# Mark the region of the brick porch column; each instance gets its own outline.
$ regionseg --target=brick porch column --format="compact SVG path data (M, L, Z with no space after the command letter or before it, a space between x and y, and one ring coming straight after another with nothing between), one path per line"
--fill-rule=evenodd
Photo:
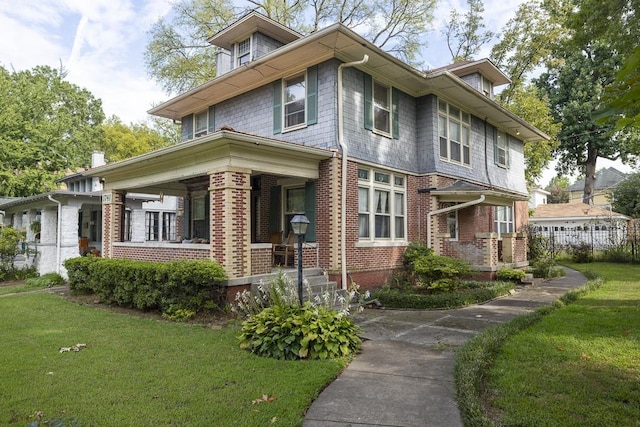
M250 170L241 168L226 167L209 172L210 182L209 190L210 198L210 232L211 258L221 264L225 269L229 278L242 277L251 275L251 235L250 202L251 191L250 178Z
M476 244L481 251L482 255L482 265L487 266L496 266L498 263L498 237L497 233L489 232L484 233L475 233Z
M112 243L122 241L122 235L123 225L125 192L112 190L114 191L103 193L102 198L103 227L102 240L102 257L107 258L112 258Z

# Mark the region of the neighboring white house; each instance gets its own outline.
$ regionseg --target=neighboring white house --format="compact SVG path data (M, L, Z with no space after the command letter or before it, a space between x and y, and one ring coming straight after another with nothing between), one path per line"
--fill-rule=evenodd
M556 246L564 246L572 244L588 243L596 249L604 249L620 243L626 239L628 225L630 218L624 215L600 207L596 207L582 203L564 203L562 204L545 204L537 206L529 221L535 232L539 233L551 239Z
M547 204L548 197L551 193L541 188L534 188L530 189L529 194L530 192L529 207L530 209L534 209L538 206L543 204Z
M58 190L29 197L0 200L0 219L3 225L26 230L25 252L16 262L17 267L35 265L39 274L54 272L67 276L63 264L66 259L88 254L100 255L102 244L102 183L99 177L87 178L81 172L67 176L59 181L67 186L65 190ZM181 199L173 196L148 195L132 193L126 195L124 226L122 232L133 241L141 242L150 241L180 241L182 237L177 230L181 229L177 216ZM94 152L92 156L92 168L105 165L104 153Z

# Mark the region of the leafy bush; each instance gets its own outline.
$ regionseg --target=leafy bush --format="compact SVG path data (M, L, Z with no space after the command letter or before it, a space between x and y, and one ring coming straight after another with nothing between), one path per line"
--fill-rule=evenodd
M201 311L210 305L210 301L215 301L219 306L223 306L227 291L220 284L225 278L224 269L215 262L186 260L163 263L117 259L107 259L92 257L80 257L66 260L64 264L67 269L70 289L75 292L86 293L95 293L103 302L145 310L156 309L167 313L168 318L188 317L187 313Z
M568 246L568 251L573 261L579 263L589 263L593 261L593 255L592 248L590 244L586 242L582 242L578 243L573 243Z
M385 307L422 309L433 308L444 308L448 309L465 306L487 301L507 294L514 286L512 282L499 282L485 282L469 288L448 293L441 293L425 294L413 293L387 286L375 292L373 296L379 300Z
M531 271L534 277L541 278L545 278L560 277L565 275L565 271L562 267L558 267L556 262L554 258L550 257L547 258L539 259L532 262Z
M12 227L2 227L0 230L0 269L6 272L14 270L14 263L15 259L21 252L20 242L24 241L26 234L24 230L19 230Z
M355 353L360 345L361 341L357 334L361 331L351 318L336 311L321 306L316 308L310 303L306 303L302 307L293 305L276 305L266 308L259 313L251 316L242 324L241 332L238 338L241 348L246 349L257 355L287 360L298 359L323 359L345 357Z
M425 245L419 243L415 243L411 242L407 247L403 255L403 263L406 268L411 268L414 261L420 257L425 256L431 256L434 254L432 249L425 246Z
M515 281L520 281L525 278L526 274L524 270L515 269L504 267L497 271L496 276L498 280Z
M471 273L471 267L469 263L459 259L431 254L432 255L423 255L416 258L413 262L413 271L418 285L428 289L447 292L453 291L457 288L461 278L467 276Z

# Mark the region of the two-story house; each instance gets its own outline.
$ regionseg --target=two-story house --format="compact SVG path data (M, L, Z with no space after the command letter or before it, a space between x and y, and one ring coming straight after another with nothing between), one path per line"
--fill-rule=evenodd
M232 284L248 284L252 276L272 272L271 235L289 233L291 217L304 213L310 220L303 252L303 267L322 267L343 286L351 280L364 285L382 284L401 264L403 252L410 242L424 242L438 253L467 259L478 269L490 275L502 265L526 266L526 235L517 232L527 223L527 189L524 174L524 144L544 140L548 136L493 101L493 87L510 82L489 60L461 63L428 72L419 71L390 55L339 23L304 37L254 11L208 40L219 49L217 78L150 109L151 114L181 122L182 143L89 171L87 175L104 179L103 212L104 221L102 254L106 257L166 260L180 258L215 259L224 266ZM123 230L126 195L131 192L183 196L184 208L178 213L184 239L180 244L141 245L128 240Z

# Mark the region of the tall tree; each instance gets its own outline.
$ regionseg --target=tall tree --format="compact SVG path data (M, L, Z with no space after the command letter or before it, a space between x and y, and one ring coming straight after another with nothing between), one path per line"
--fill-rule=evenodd
M503 29L500 41L493 46L490 57L494 63L508 75L512 82L499 96L507 104L512 94L520 86L526 83L528 79L534 71L551 59L551 54L568 39L569 34L565 25L570 8L566 1L560 0L531 0L520 4L514 17L508 21Z
M102 147L106 157L110 161L118 161L174 144L174 141L154 129L143 123L125 125L117 116L110 116L103 125L104 136Z
M466 13L462 14L455 9L451 10L449 19L443 32L446 38L449 51L454 62L465 60L471 60L479 51L481 47L491 41L494 37L495 33L489 30L485 30L485 26L482 15L484 11L484 5L482 0L467 0L468 10Z
M231 23L236 17L231 0L178 0L172 4L172 12L169 21L161 18L149 30L150 41L146 48L144 56L146 66L150 76L160 83L167 93L180 93L205 82L215 77L215 53L207 39Z
M640 218L640 173L636 173L630 175L624 180L616 185L613 190L610 199L613 211L636 218Z
M208 38L227 26L250 10L255 10L303 34L316 31L326 25L339 22L353 29L378 46L403 60L416 65L420 47L426 42L425 33L433 18L436 0L377 0L373 2L362 0L247 0L243 2L228 0L179 0L174 3L168 19L161 19L153 25L150 31L150 40L145 52L145 63L150 76L160 83L168 93L184 92L215 77L215 49L206 42Z
M614 160L628 161L633 159L634 154L638 152L639 141L638 134L634 132L616 131L615 121L610 119L601 124L593 118L593 113L601 108L605 88L613 82L620 62L618 54L607 45L601 42L596 41L580 50L571 50L558 55L559 66L543 73L537 81L539 86L547 93L555 120L562 125L558 135L560 143L557 152L558 163L556 169L559 173L568 174L577 171L584 171L585 181L583 202L588 204L592 200L597 160L599 157Z
M553 117L550 111L547 97L534 85L527 85L516 88L510 98L505 100L500 100L508 109L549 136L551 140L532 143L525 143L525 177L529 186L534 186L537 180L541 177L544 170L552 158L554 150L558 147L557 135L560 128L560 124L555 122Z
M88 91L65 81L66 71L40 66L28 71L9 72L0 66L0 194L11 196L27 196L54 189L56 180L66 171L88 163L92 151L99 147L102 136L101 124L104 119L101 102Z

